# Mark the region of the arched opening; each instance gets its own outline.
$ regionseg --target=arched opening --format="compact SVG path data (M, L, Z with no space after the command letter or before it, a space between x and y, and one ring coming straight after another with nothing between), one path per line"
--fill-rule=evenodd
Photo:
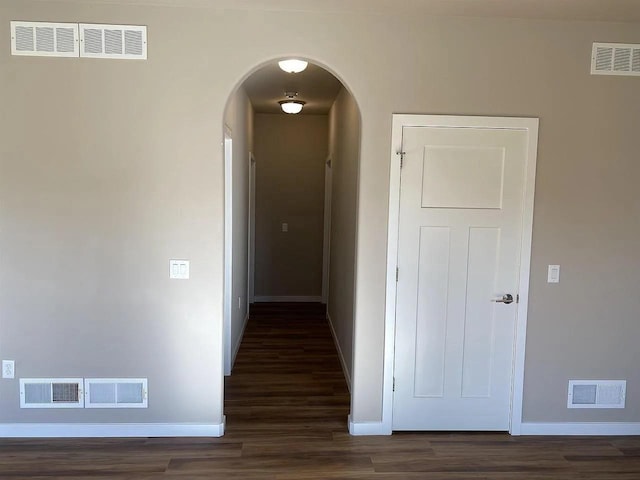
M310 60L304 72L288 73L278 67L279 58L258 66L241 81L229 98L224 116L225 206L224 374L233 378L236 374L233 368L247 327L258 321L256 317L280 317L279 330L291 343L280 342L280 347L289 351L276 354L302 369L292 350L297 350L308 361L321 350L334 358L315 361L333 361L346 386L350 391L353 353L357 199L360 152L360 113L355 99L346 85L328 69ZM295 114L285 113L282 104L289 101L302 105L302 112ZM312 342L326 330L331 348ZM256 357L242 362L242 373L252 368L247 362L265 362ZM294 365L279 365L283 374L295 371ZM296 395L305 396L305 385L298 382ZM313 384L307 384L310 396L318 392ZM251 330L251 335L267 335L264 330ZM228 395L225 394L225 411L229 419ZM292 401L282 398L282 408ZM274 335L273 324L268 335ZM331 376L329 371L318 375ZM342 423L346 426L346 411ZM272 396L271 403L279 401Z

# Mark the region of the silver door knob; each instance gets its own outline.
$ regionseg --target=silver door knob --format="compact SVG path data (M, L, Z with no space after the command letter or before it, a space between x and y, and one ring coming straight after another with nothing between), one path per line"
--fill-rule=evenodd
M505 294L501 299L495 299L491 301L498 303L510 304L514 302L514 300L513 295L509 294Z

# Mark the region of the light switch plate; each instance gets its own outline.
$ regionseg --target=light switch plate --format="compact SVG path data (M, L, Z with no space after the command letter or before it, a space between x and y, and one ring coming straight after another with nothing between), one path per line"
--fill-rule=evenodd
M15 361L11 360L3 360L2 363L2 378L7 379L11 379L15 378Z
M282 223L282 232L288 232L288 223Z
M548 283L559 283L560 277L560 265L549 265L548 268Z
M169 275L170 279L189 279L189 271L190 269L189 260L170 260Z

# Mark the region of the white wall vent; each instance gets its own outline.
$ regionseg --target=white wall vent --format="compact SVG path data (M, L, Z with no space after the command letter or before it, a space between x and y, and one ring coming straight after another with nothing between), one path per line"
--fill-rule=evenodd
M148 400L147 379L131 379L105 378L97 379L85 379L85 393L86 397L85 408L148 408Z
M618 408L625 408L626 396L626 381L598 380L571 380L569 383L568 396L568 408L605 408L609 409Z
M83 378L27 378L25 379L20 379L20 408L84 408Z
M78 24L67 23L28 22L14 21L10 21L11 37L11 55L70 57L79 57L79 29Z
M591 69L591 74L602 75L635 76L640 76L640 44L595 43L593 45Z
M92 58L133 59L141 59L143 60L147 58L147 26L112 25L90 24L80 24L80 56Z

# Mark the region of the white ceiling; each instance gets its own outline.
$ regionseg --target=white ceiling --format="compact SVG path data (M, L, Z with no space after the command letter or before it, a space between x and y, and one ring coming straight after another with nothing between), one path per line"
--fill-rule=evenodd
M584 20L626 22L640 22L640 0L59 0L86 3L98 3L176 6L231 9L252 9L276 11L293 11L354 12L362 14L383 14L393 12L415 14L457 16L502 17L561 20Z
M327 114L341 88L341 82L330 73L317 65L310 64L306 70L297 74L290 74L283 71L278 67L277 62L273 62L256 71L245 81L243 85L250 99L256 113L282 113L278 101L285 99L284 92L298 92L297 99L307 102L302 113L309 114Z
M499 17L568 20L586 20L640 22L640 0L635 0L232 0L238 8L259 8L273 10L324 11L347 11L373 13L386 13L393 12L414 13L418 12L429 15Z

